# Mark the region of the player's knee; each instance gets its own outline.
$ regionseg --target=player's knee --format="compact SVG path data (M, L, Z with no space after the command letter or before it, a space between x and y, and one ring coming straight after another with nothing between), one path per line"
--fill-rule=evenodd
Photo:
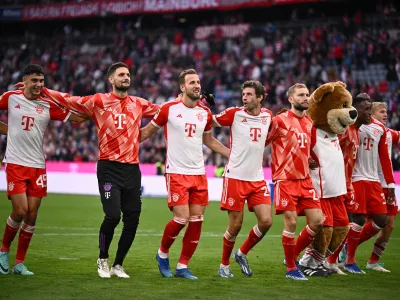
M261 218L258 222L258 226L260 229L260 230L264 232L270 229L272 225L272 219L268 217L263 217L265 218Z
M119 223L120 221L120 216L114 215L115 216L110 215L106 215L104 219L104 222L109 224L115 228Z
M25 217L24 218L24 223L30 226L35 226L37 217L37 211L35 212L31 212L27 213Z
M372 217L374 223L381 228L384 228L386 226L387 222L387 216L382 214L383 215L374 215L373 218Z
M13 211L13 215L15 215L16 219L21 219L21 220L25 219L28 214L28 209L24 207L15 207Z
M123 219L124 226L124 230L132 231L134 230L135 232L139 224L140 212L131 212L129 213L124 214Z

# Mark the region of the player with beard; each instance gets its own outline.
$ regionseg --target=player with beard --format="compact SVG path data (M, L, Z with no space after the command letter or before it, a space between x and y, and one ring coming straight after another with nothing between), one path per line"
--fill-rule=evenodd
M304 114L308 108L309 90L305 85L297 83L288 89L287 94L288 99L291 104L291 109L283 112L273 118L268 136L267 143L271 142L272 154L271 168L272 172L272 179L275 185L274 190L275 213L284 215L284 228L282 239L287 270L286 277L295 280L308 280L301 271L297 268L295 260L297 255L311 243L322 226L324 220L319 199L311 181L309 165L310 155L312 120ZM294 238L298 214L307 216L308 224L301 232L298 237L296 243Z
M99 93L92 96L80 97L45 89L42 90L46 95L63 106L88 119L93 119L97 128L99 145L99 154L97 166L97 172L98 184L105 217L100 228L99 239L100 254L97 261L99 277L108 278L112 275L123 278L129 278L122 266L124 260L134 240L139 221L141 210L141 173L139 168L138 153L139 147L141 118L152 118L158 110L159 106L139 97L127 95L130 84L130 73L127 65L119 62L110 66L107 73L108 79L112 87L112 92L104 94ZM123 230L118 245L116 256L111 271L108 266L109 248L114 235L114 230L120 221L122 211Z
M182 94L175 100L164 103L152 121L141 130L141 142L154 134L158 129L164 126L164 132L167 143L167 156L165 164L166 183L168 194L168 207L173 213L173 219L166 225L159 250L156 255L159 271L163 277L172 277L169 261L169 250L181 230L188 224L183 239L181 254L175 272L175 276L193 280L199 279L188 270L188 264L196 249L200 238L205 209L208 204L208 189L202 148L204 144L212 150L225 156L229 156L229 150L213 137L211 133L212 117L211 111L201 103L201 87L199 77L194 69L189 69L180 73L178 80Z

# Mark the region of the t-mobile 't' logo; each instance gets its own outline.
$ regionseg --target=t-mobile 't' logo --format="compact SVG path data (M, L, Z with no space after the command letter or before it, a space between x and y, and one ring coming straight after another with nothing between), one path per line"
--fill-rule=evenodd
M260 140L257 138L261 138L261 128L250 128L250 137L253 138L252 141L257 142Z
M193 137L193 134L197 133L196 132L196 124L186 123L185 124L185 132L188 133L187 137Z
M115 114L115 119L114 124L118 126L117 127L116 129L123 129L122 125L125 125L127 123L126 120L126 114Z
M26 116L22 116L22 120L21 125L23 126L23 130L28 131L30 131L30 128L32 128L34 124L34 118L32 117Z
M300 143L300 148L305 148L305 144L307 144L307 138L306 140L307 134L305 133L296 133L298 140L299 145Z
M105 198L108 199L110 198L111 194L111 192L105 192Z

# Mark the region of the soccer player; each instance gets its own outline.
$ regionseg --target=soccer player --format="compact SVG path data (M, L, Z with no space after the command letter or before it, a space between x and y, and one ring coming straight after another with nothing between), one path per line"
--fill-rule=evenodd
M78 117L63 109L47 98L41 95L44 84L44 71L40 65L27 65L22 73L24 86L24 90L6 92L0 98L0 110L8 110L8 135L6 152L4 159L7 183L7 194L12 204L12 211L7 220L0 251L0 274L6 274L10 273L9 264L9 253L11 245L19 230L19 236L15 264L12 273L23 275L34 275L24 264L25 257L34 231L39 208L42 198L47 195L47 178L45 161L43 151L43 139L44 133L50 120L75 121L81 122L85 120Z
M189 69L179 73L179 84L183 95L172 101L164 103L157 114L149 124L141 130L141 142L154 134L160 127L164 126L164 131L167 142L167 157L165 165L166 180L168 195L168 206L173 212L173 219L166 225L159 250L156 255L160 273L164 277L172 277L168 256L170 248L181 230L188 224L183 240L182 250L175 272L175 276L193 280L199 279L188 270L188 264L196 249L200 238L205 208L208 204L208 194L207 179L205 173L202 145L203 143L212 150L225 156L229 156L229 150L213 137L211 133L212 117L211 111L199 101L201 97L201 87L199 77L194 69Z
M348 235L353 236L359 225L355 222L362 224L356 218L354 222L353 214L356 212L356 204L354 201L354 189L352 183L352 176L355 163L360 142L359 133L359 128L364 124L369 124L371 121L371 103L369 97L365 97L361 94L353 98L353 107L356 108L358 116L356 122L352 125L349 126L345 133L339 136L339 141L341 149L343 153L344 161L347 193L344 197L344 202L350 223L350 229ZM345 243L342 244L333 254L328 257L328 263L324 266L340 275L346 275L337 266L336 262L341 251Z
M246 81L241 88L243 107L231 107L217 115L213 115L213 125L220 127L225 126L230 126L230 140L231 150L228 163L225 168L223 189L221 201L221 209L228 211L229 223L223 238L223 244L222 259L218 274L222 277L228 278L233 277L230 267L230 258L237 236L242 228L244 205L247 199L248 210L255 213L258 222L251 230L246 240L234 254L234 259L240 266L243 273L247 276L253 275L245 255L261 240L268 231L272 224L271 201L268 189L265 181L262 163L264 150L269 127L272 119L272 114L269 110L262 108L262 103L265 97L265 88L259 81Z
M304 114L308 107L309 95L309 89L303 84L297 83L288 89L286 94L291 105L291 109L279 114L273 118L268 136L267 143L272 142L272 159L271 163L272 177L275 184L274 191L275 213L284 215L284 228L282 239L287 270L285 277L296 280L308 280L301 271L297 268L295 260L297 255L311 243L323 224L323 216L319 199L311 181L309 165L310 155L312 120ZM309 224L300 232L296 244L294 238L297 220L297 213L301 215L306 214Z
M125 258L135 238L141 212L141 175L139 167L138 155L140 136L140 126L142 118L149 118L154 116L159 107L144 99L134 96L129 96L128 91L130 84L130 74L127 65L119 62L111 65L107 73L108 79L112 87L112 92L104 94L99 93L92 96L78 97L50 90L44 88L44 93L65 107L69 108L87 118L92 118L97 128L99 145L99 154L97 166L97 174L99 190L105 216L100 228L99 239L100 254L97 263L99 276L106 279L113 275L122 278L130 278L122 266ZM110 271L108 263L110 245L114 235L114 230L121 218L122 213L123 228L114 262Z
M387 198L388 192L388 185L385 180L380 163L378 161L379 165L378 173L382 188L386 198L387 216L387 224L379 233L374 244L369 262L367 264L366 269L383 272L391 272L383 267L383 263L380 261L380 257L383 253L390 239L391 234L394 228L394 224L398 211L398 206L396 200L390 202ZM385 125L387 120L387 104L383 102L372 102L372 114L375 119ZM399 144L400 132L392 129L386 128L387 139L386 141L389 153L389 157L391 158L392 152L392 144Z
M356 206L355 213L353 213L353 223L348 235L348 242L347 257L344 269L348 272L359 274L366 273L357 266L355 256L356 250L360 244L369 239L380 231L386 225L387 217L386 201L390 203L395 202L394 186L395 186L391 162L387 145L387 134L384 125L373 118L370 124L365 124L360 127L360 143L352 177L352 181L354 189L354 201ZM388 194L386 199L381 186L378 171L378 159L382 167L383 175L388 186ZM372 221L365 224L365 217L367 214L371 217ZM366 93L356 96L371 99Z

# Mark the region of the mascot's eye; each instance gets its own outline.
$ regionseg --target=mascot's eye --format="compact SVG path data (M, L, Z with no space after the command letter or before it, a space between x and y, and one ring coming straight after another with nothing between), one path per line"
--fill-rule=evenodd
M346 108L347 107L346 103L343 103L342 108Z

